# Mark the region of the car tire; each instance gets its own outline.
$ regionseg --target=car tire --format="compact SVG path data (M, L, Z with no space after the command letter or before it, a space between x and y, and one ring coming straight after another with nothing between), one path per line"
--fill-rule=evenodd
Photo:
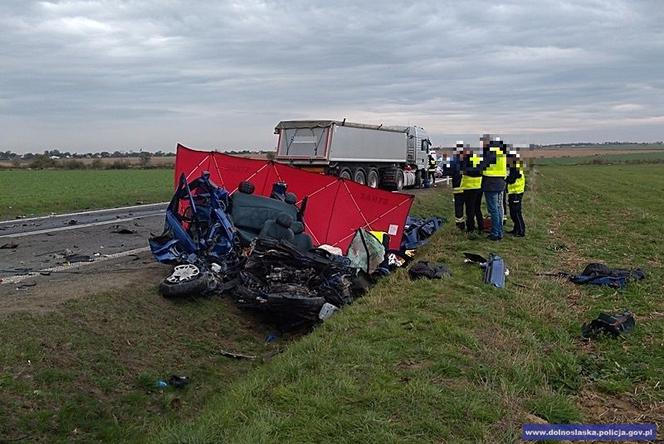
M348 180L352 180L351 170L347 168L343 168L339 173L338 177L342 179Z
M372 188L378 188L379 182L379 175L378 171L374 168L373 168L371 169L370 169L367 175L367 186L371 187Z
M159 286L159 290L163 297L168 298L178 298L196 296L201 296L209 293L215 289L215 280L212 274L208 271L201 273L193 279L188 281L173 283L164 279Z
M354 170L353 179L354 182L364 185L366 185L367 181L367 177L364 169L360 168L358 168Z

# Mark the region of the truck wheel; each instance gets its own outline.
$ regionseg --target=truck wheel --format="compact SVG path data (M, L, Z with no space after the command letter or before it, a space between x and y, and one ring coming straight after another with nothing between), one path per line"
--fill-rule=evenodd
M415 178L415 188L422 188L423 186L423 170L417 170Z
M377 170L373 168L369 170L367 177L367 185L372 188L378 188L379 180L379 175Z
M404 174L402 170L398 168L396 178L396 190L400 192L403 188L404 184Z
M365 185L367 181L366 174L363 168L358 168L354 170L353 180L354 182Z
M350 169L346 168L345 168L341 170L338 176L340 178L348 180L352 180L351 172Z

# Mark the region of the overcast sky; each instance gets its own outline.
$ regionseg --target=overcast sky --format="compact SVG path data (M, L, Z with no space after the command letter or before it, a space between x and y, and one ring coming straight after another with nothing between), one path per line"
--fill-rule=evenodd
M448 144L461 137L474 144L482 132L498 133L514 143L626 140L651 141L664 139L664 0L493 1L487 0L398 2L365 0L210 1L140 0L43 1L0 0L0 150L39 151L50 148L80 151L127 149L173 150L177 142L197 148L255 149L275 146L274 125L284 119L344 119L366 123L417 124L429 131L434 144Z

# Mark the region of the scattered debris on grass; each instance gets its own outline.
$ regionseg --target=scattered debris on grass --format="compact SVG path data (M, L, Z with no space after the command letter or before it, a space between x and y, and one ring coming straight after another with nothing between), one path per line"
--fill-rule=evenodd
M423 278L432 279L440 279L451 276L452 273L447 265L442 263L439 264L426 261L418 261L410 267L408 272L411 279L415 280Z
M590 322L583 325L582 328L582 337L588 339L597 337L603 334L617 337L634 329L636 320L631 312L625 310L625 312L612 315L605 313L600 313L598 317Z
M646 275L642 268L628 269L610 268L606 265L601 263L589 263L584 269L581 274L576 275L565 272L541 273L537 273L538 276L546 276L566 278L570 281L576 284L582 285L586 284L590 285L607 286L612 288L621 289L625 287L628 283L644 279Z
M235 359L243 359L252 360L256 359L256 355L251 355L235 352L233 352L225 350L220 350L219 354L223 356L229 357Z
M465 259L464 263L475 263L484 269L484 284L490 284L497 288L505 288L506 278L509 274L509 270L506 266L502 257L492 253L489 254L488 260L479 254L464 252Z

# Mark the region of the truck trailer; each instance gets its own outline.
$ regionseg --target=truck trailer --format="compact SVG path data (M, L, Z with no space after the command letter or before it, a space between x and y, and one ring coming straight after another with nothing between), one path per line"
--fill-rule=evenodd
M400 190L406 187L420 186L426 177L428 158L431 142L423 128L415 126L394 126L372 125L331 120L297 120L293 121L282 121L274 128L278 138L276 157L277 162L285 163L311 171L317 171L367 185L373 188L379 187L394 190Z

